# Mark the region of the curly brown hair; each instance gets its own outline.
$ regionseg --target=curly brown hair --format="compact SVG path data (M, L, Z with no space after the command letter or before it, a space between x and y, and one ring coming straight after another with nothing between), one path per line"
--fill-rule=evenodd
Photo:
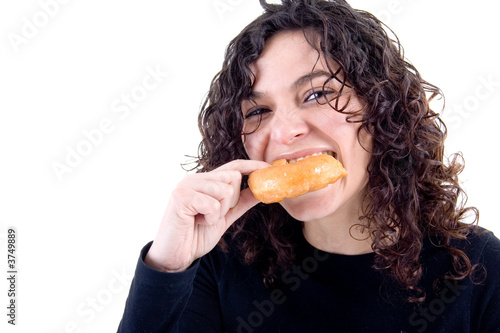
M446 127L439 117L429 106L429 100L443 96L439 88L423 80L415 67L405 60L403 50L396 36L369 12L353 9L346 1L294 0L283 0L281 4L269 4L261 0L264 13L250 24L228 45L222 69L214 78L199 117L199 125L202 136L197 163L198 172L206 172L235 159L248 159L243 145L241 101L250 97L254 77L249 67L259 56L269 38L282 31L303 31L306 36L316 36L320 43L310 42L311 46L339 65L340 73L331 71L331 78L342 79L367 106L359 113L349 115L346 121L360 121L360 131L367 131L372 138L371 158L367 170L369 175L366 202L360 224L372 231L375 259L374 268L387 272L408 291L408 302L422 302L426 294L418 287L422 274L422 267L419 260L424 238L430 237L451 254L455 270L447 278L462 279L473 274L475 268L463 251L452 247L452 240L465 238L479 219L477 208L465 206L466 196L458 181L458 174L463 170L463 159L458 153L445 162L444 147ZM271 284L281 271L291 266L294 256L295 240L303 225L295 220L278 204L260 204L249 211L232 226L229 232L242 253L245 262L255 264L261 270L265 284ZM469 214L474 219L473 223L464 223ZM339 112L343 112L343 107L332 105Z

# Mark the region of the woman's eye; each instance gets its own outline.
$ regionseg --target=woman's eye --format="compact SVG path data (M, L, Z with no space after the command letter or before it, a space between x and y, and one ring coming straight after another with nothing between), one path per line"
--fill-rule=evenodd
M262 122L272 111L268 108L260 106L256 106L248 111L244 116L243 134L248 135L254 133L260 126Z
M262 115L271 111L267 108L263 107L255 107L248 111L245 115L245 119L252 118L250 117L262 116Z
M309 102L314 100L318 102L320 104L325 104L331 101L335 97L336 93L332 90L326 90L322 89L320 90L312 91L311 93L307 95L304 101L305 102Z

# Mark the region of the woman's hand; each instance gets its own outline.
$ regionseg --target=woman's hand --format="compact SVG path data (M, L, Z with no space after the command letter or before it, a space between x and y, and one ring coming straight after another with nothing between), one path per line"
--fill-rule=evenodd
M145 259L147 265L157 270L169 272L178 272L187 269L193 262L213 249L229 226L258 202L247 188L240 192L242 175L248 174L254 170L270 166L265 162L249 160L234 160L210 172L193 174L184 178L173 191L156 237Z

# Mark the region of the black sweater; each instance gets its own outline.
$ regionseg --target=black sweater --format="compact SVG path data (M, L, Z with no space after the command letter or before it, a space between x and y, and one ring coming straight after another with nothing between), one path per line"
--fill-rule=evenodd
M297 258L293 267L283 273L272 287L266 289L256 268L242 263L237 250L233 248L227 253L216 248L183 273L162 273L151 269L142 262L151 244L146 246L141 253L118 332L179 332L183 333L200 332L232 332L239 333L262 332L343 332L397 333L424 332L478 332L491 333L500 332L500 241L491 233L470 236L467 241L458 241L455 245L465 251L473 263L480 263L487 273L484 279L484 269L477 273L485 280L480 284L472 283L468 277L461 281L441 280L437 287L433 287L434 280L452 270L450 257L443 249L433 246L430 241L425 241L421 257L424 273L421 283L427 294L426 301L418 306L404 301L406 295L388 275L372 268L374 253L352 256L331 254L317 250L301 236L297 249Z

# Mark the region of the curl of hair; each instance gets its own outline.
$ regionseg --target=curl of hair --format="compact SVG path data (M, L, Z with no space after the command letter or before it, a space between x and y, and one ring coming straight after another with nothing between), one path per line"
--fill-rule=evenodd
M429 103L434 98L443 96L440 89L422 79L415 67L404 59L404 53L397 37L390 37L384 25L370 13L352 8L345 1L283 0L281 4L269 4L261 0L264 13L244 29L228 46L221 71L214 77L199 117L199 127L202 134L197 165L198 172L206 172L235 159L248 159L243 145L242 130L244 121L240 107L241 101L250 96L254 76L249 67L259 56L269 38L282 31L303 31L306 37L313 35L319 39L319 43L309 42L312 46L339 65L344 78L344 84L349 85L367 106L356 114L349 114L348 121L360 121L360 131L366 131L372 137L371 158L367 169L369 176L365 208L360 222L372 232L375 268L386 271L408 291L408 302L420 302L426 297L419 287L422 270L419 257L424 237L431 237L450 254L455 270L448 278L459 279L472 276L475 269L464 252L451 246L454 239L464 239L477 221L479 212L473 207L466 207L466 196L458 181L458 175L463 169L463 159L458 153L445 162L444 147L446 128L438 114L431 109ZM265 284L271 284L279 272L289 267L294 259L294 239L303 226L287 214L279 204L265 205L259 204L237 221L229 231L245 262L255 264L260 268ZM465 217L473 216L474 223L465 223ZM333 79L338 73L331 71Z

